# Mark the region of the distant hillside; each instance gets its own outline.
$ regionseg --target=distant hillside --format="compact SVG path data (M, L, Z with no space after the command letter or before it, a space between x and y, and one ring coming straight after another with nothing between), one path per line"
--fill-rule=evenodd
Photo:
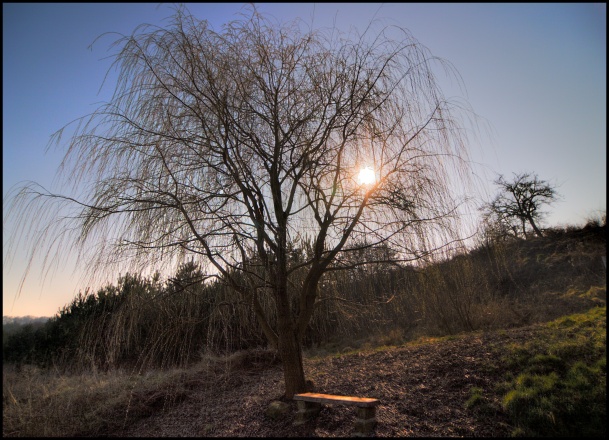
M26 316L18 317L7 316L3 316L3 326L2 330L3 342L3 348L9 337L23 329L26 325L31 324L33 328L38 328L43 326L50 318L48 317L36 317L30 315Z
M25 325L31 323L43 323L50 319L49 317L36 317L30 315L26 316L17 317L9 316L3 316L3 326L9 324Z

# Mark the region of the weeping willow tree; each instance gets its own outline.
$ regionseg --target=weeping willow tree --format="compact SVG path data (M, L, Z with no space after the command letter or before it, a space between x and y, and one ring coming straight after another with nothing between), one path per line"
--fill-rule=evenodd
M165 28L144 25L113 42L114 62L118 75L113 96L93 113L58 131L50 141L67 149L58 174L67 180L63 194L49 191L34 183L25 184L13 195L10 213L22 228L13 240L28 239L32 256L43 254L48 265L75 251L90 277L159 268L195 257L206 274L229 285L255 313L261 329L282 360L287 398L306 389L300 344L319 300L321 280L328 271L347 270L359 264L354 255L381 245L393 252L367 252L384 262L416 261L463 238L458 218L465 201L453 190L469 184L461 106L445 99L438 85L434 67L454 75L451 65L433 56L404 29L386 28L374 34L372 25L363 35L306 29L299 21L281 25L252 8L218 31L180 7Z

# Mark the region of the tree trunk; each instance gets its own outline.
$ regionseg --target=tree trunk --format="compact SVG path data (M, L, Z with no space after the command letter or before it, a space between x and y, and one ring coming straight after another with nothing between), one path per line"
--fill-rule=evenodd
M542 233L534 222L532 218L528 218L529 222L535 232L539 237L543 237L543 235Z
M290 302L288 296L287 282L284 247L278 253L278 270L276 274L277 281L276 300L278 351L281 358L284 373L285 389L285 397L289 399L293 398L294 394L306 391L305 377L303 368L301 344L298 335L297 329L292 316Z
M294 394L306 391L305 377L303 367L301 346L296 334L296 331L290 323L288 317L278 317L278 350L282 361L285 385L285 397L289 399L293 398Z

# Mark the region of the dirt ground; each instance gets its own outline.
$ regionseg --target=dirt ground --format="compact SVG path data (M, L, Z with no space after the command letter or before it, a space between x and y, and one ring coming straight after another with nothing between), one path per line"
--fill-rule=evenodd
M362 353L341 355L322 359L305 359L305 370L316 392L378 398L376 437L412 436L417 437L501 437L509 435L511 429L496 397L484 394L487 404L475 409L466 409L465 403L471 397L470 390L473 386L491 391L497 381L500 351L492 348L508 343L524 341L531 332L525 328L496 333L466 335L450 340ZM270 365L237 369L229 374L219 374L216 381L190 379L187 392L176 405L164 410L163 405L151 415L110 434L110 436L143 437L187 436L242 437L339 437L350 436L354 433L355 407L325 405L317 418L300 426L293 426L297 403L283 399L283 380L280 364ZM272 400L283 400L289 403L291 411L275 421L264 414Z

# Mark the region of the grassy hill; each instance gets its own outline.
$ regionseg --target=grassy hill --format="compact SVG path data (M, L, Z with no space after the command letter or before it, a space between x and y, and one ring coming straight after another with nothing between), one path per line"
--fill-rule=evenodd
M305 370L316 391L380 398L376 436L604 436L606 432L606 272L600 257L606 254L605 227L550 231L547 237L483 247L449 262L442 262L409 284L411 295L396 289L394 303L415 308L406 320L395 320L376 331L339 333L319 343L311 344L305 354ZM275 420L264 413L273 400L282 400L282 369L272 352L260 349L235 352L226 356L201 355L198 360L183 367L95 370L67 373L60 369L43 369L29 365L3 365L3 436L351 436L355 410L343 407L325 407L316 420L298 427L292 426L296 403L288 402L291 411ZM441 285L448 296L435 298Z

